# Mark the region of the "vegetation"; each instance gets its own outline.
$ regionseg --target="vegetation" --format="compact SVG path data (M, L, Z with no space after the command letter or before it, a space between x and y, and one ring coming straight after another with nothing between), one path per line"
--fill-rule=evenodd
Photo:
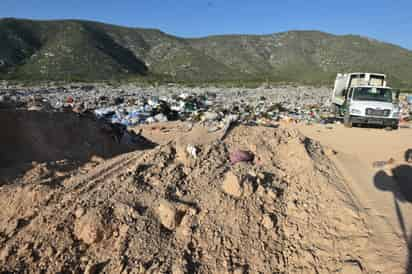
M340 36L314 31L294 31L269 35L237 35L217 36L195 39L184 39L166 34L158 30L148 29L128 28L87 21L70 20L54 21L37 21L13 19L0 19L0 79L24 81L54 80L75 81L117 80L126 81L141 81L150 83L165 82L182 82L190 84L211 83L231 85L258 85L265 83L293 82L311 84L331 84L337 72L362 71L382 72L388 74L392 85L401 88L412 88L412 52L397 46L353 35Z

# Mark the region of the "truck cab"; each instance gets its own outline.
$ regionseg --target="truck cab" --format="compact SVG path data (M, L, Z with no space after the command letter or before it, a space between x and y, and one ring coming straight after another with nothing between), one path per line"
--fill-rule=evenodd
M338 74L332 96L332 100L334 112L343 117L345 126L350 127L354 124L370 124L379 125L396 129L398 128L400 113L398 102L399 93L386 85L386 76L383 74L369 73L352 73L348 74Z
M349 89L346 96L346 100L344 119L345 125L350 127L353 124L372 124L385 126L389 126L395 129L399 128L398 127L400 114L400 110L397 104L397 93L388 87L364 86L356 86Z

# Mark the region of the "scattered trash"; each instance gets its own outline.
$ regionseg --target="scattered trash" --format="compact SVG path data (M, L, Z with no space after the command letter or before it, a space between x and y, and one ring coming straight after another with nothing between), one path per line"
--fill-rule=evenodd
M224 126L222 131L222 135L220 139L223 140L226 136L229 130L232 126L238 119L238 116L236 115L230 115L225 119L224 124Z
M69 96L68 98L67 96L66 103L69 104L73 104L74 102L74 101L73 97Z
M208 111L203 114L202 119L204 121L214 121L218 119L219 118L219 114L215 112L210 112Z
M385 161L377 161L373 162L373 167L377 168L381 168L387 165L389 165L395 163L395 159L391 158L389 160Z
M388 163L385 161L376 161L374 162L373 163L373 167L378 168L383 167Z
M230 155L230 161L232 165L233 165L239 162L248 162L253 161L254 157L254 156L251 152L242 150L234 150Z
M116 88L112 86L94 84L96 85L71 85L59 87L31 88L14 88L0 89L0 108L8 104L4 102L19 102L19 107L35 110L46 109L53 111L74 111L78 113L92 112L98 118L114 124L121 124L128 127L144 124L173 121L179 120L194 123L200 122L207 127L209 132L223 131L222 140L235 122L241 124L274 127L278 126L279 122L292 124L302 122L308 125L315 124L323 124L328 129L332 129L332 125L341 123L330 111L330 88L294 87L262 88L252 89L230 88L189 88L176 85L156 87L148 87L124 86ZM411 96L403 95L399 99L401 123L399 127L408 128L412 109Z
M157 122L167 122L168 120L167 116L165 114L161 113L158 114L153 117Z
M409 163L412 163L412 149L408 149L405 153L405 161Z
M198 149L193 145L189 144L186 149L187 153L195 159L197 158Z

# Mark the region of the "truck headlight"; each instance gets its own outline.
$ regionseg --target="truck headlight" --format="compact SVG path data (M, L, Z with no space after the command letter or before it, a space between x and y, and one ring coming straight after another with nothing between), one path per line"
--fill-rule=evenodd
M361 110L353 108L351 110L350 108L350 113L353 114L361 114Z

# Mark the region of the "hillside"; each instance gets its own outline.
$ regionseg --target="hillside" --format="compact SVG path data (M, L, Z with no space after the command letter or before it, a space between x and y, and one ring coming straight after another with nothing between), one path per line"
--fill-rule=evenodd
M34 21L7 18L0 21L0 79L33 80L100 80L142 76L148 75L182 81L211 81L250 80L317 83L331 82L338 71L371 71L388 73L393 84L400 87L412 87L412 52L397 46L358 36L338 36L315 31L293 31L268 35L235 35L213 36L196 39L185 39L166 34L158 30L120 27L96 22L72 20L52 21Z

